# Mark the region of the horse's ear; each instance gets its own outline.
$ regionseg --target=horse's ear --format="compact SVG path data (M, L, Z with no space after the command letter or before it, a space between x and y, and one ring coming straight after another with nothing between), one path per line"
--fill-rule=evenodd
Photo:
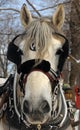
M29 11L26 7L26 4L23 4L23 5L20 12L20 17L22 25L26 28L28 24L32 21L32 17L30 12Z
M60 4L57 9L55 13L52 18L53 24L60 30L62 28L64 21L65 15L64 8L62 4Z

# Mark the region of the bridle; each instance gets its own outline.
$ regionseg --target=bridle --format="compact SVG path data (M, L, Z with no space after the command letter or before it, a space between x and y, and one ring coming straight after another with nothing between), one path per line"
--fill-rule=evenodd
M61 76L62 67L64 63L66 58L68 55L68 49L69 45L68 44L68 40L65 38L66 37L58 33L54 33L64 38L65 40L65 42L62 48L63 49L58 52L60 55L59 63L58 68L58 72L55 72L51 67L49 62L44 60L40 63L42 64L40 64L35 67L33 67L35 63L35 59L30 60L25 62L26 63L21 64L21 55L23 55L23 53L21 49L17 46L14 43L15 39L20 36L21 36L21 34L17 36L15 36L17 37L13 39L9 47L8 48L7 56L9 60L16 64L17 66L16 70L17 70L15 74L14 81L13 89L14 105L15 111L19 119L20 120L27 126L25 127L29 127L32 125L28 123L27 122L24 118L23 116L19 111L17 107L17 101L16 96L17 98L16 92L17 94L16 90L17 92L16 88L17 84L16 86L17 82L17 72L20 76L19 83L21 90L23 93L23 94L25 93L24 88L25 84L27 80L28 75L32 72L35 71L39 71L45 74L49 79L51 83L52 88L52 92L53 94L56 88L56 86L59 90L61 94L61 96L63 99L64 104L65 108L65 112L63 113L65 113L63 119L60 121L59 126L60 127L62 126L66 118L67 114L67 107L65 101L66 103L62 89L62 85L64 85L59 81L62 79ZM16 53L20 60L18 61L20 62L15 62L14 60L16 59L12 58L15 56L11 56L11 49L10 51L11 47L15 49L13 50L16 50ZM55 127L55 124L51 124L50 126L48 123L48 127L49 125L51 129L54 125ZM57 95L55 92L55 96ZM66 49L66 54L65 52ZM46 69L45 67L46 65ZM17 60L17 57L16 58Z
M67 108L65 99L62 89L63 82L62 84L61 81L62 79L60 75L58 78L58 76L54 70L50 67L50 71L48 68L49 71L45 71L44 73L44 71L40 69L39 68L40 67L43 69L41 66L38 66L38 68L36 66L37 69L33 68L35 69L29 70L31 71L27 73L29 74L21 74L20 80L19 79L19 83L21 86L20 81L22 83L22 86L20 87L25 87L23 85L23 81L26 80L27 80L27 76L32 72L35 71L39 71L45 74L49 79L51 83L52 87L52 91L53 95L57 97L58 93L58 91L61 93L62 99L64 103L65 108L65 112L63 113L65 113L63 119L61 118L59 123L58 121L58 127L61 127L63 124L66 118L67 114ZM32 128L32 125L27 123L27 122L24 117L22 113L21 115L18 110L17 106L16 102L17 104L16 100L17 102L16 96L17 98L16 91L16 84L17 80L16 82L17 77L17 73L15 74L14 83L14 87L13 85L14 91L14 104L15 110L18 116L18 118L22 120L22 121L26 126L30 128L31 126ZM51 124L47 124L47 126L54 127L55 126L55 122L54 125L52 122L48 122L52 124L50 125ZM25 63L23 64L21 69L22 70L23 70L22 67L23 68L25 64L27 64L27 62L29 63L30 64L29 62L33 62L32 61L31 59L30 61L28 61ZM57 119L57 117L60 113L59 111L58 114L56 117ZM46 61L42 62L45 64L46 64ZM53 87L54 82L55 80L55 84ZM23 91L24 94L24 89L22 89ZM22 76L22 80L21 78ZM56 91L57 89L57 93ZM19 71L20 73L20 70Z
M61 93L62 99L64 103L65 108L65 112L63 113L65 113L63 119L61 116L60 122L57 123L59 124L55 123L49 122L49 124L45 124L41 126L44 126L45 125L51 128L55 127L53 126L58 127L62 127L63 124L67 116L67 107L65 99L62 88L63 83L61 83L60 78L57 78L57 74L56 76L54 71L52 71L52 70L51 68L47 75L50 81L51 82L56 79L57 82L54 88L53 94L55 94L53 95L57 97L58 93L58 91ZM17 72L16 72L14 80L14 87L13 85L14 93L14 97L13 95L14 99L14 103L15 111L19 119L20 120L24 123L27 128L31 128L33 126L27 122L24 117L23 113L21 114L18 109L17 106L17 101L16 96L17 98L16 92L17 94L16 90L17 92L16 88L17 78ZM34 71L41 71L39 70L31 70ZM59 111L57 116L60 114ZM56 93L56 88L58 90ZM49 78L50 75L51 78ZM53 80L51 80L52 77Z
M16 64L17 66L17 70L19 74L21 73L20 79L19 83L20 83L21 88L23 88L23 83L22 83L25 76L24 76L26 73L26 78L27 76L32 70L29 70L31 69L27 66L30 66L31 68L34 66L31 66L35 63L35 59L34 59L27 63L28 64L26 67L26 62L22 64L21 63L21 56L23 55L23 51L16 45L14 43L17 38L24 35L26 32L23 32L23 33L16 36L10 43L8 47L7 56L8 60L9 60ZM63 35L57 32L54 32L56 33L52 33L58 35L66 40L65 41L65 42L63 46L57 53L57 55L60 55L58 67L58 71L56 72L52 69L50 68L50 64L46 62L47 64L46 63L47 68L46 66L47 69L45 70L45 66L43 65L44 67L42 68L38 67L40 68L34 68L33 71L34 69L39 70L46 74L50 80L52 79L53 81L53 74L57 82L58 76L59 78L62 70L62 68L64 63L68 55L69 48L69 44L67 38ZM30 48L32 51L36 51L36 49L34 45L31 45ZM25 73L25 69L27 69L27 72ZM23 71L24 66L25 68ZM32 64L29 64L30 63ZM45 73L46 72L48 73Z

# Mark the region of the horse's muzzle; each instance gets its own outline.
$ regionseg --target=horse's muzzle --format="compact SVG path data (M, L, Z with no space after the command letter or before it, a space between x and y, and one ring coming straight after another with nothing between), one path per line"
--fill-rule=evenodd
M37 107L37 109L34 109L32 105L32 104L29 103L29 101L25 100L23 104L23 111L27 114L36 113L40 113L38 114L43 113L41 114L48 113L50 111L50 107L47 101L45 100L42 101Z
M43 123L44 121L42 120L46 120L45 117L50 111L50 107L47 101L45 100L42 101L39 106L35 109L33 108L32 104L30 104L26 99L23 103L23 112L24 112L26 117L28 118L30 123L38 122Z

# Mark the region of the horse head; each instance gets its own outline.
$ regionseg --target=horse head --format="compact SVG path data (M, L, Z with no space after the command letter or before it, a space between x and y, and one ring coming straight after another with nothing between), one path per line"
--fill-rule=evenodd
M50 120L51 119L52 109L52 95L53 97L52 87L55 86L55 82L57 79L57 78L62 70L63 65L68 54L68 44L67 40L63 34L62 35L61 31L64 21L64 9L62 5L59 5L55 13L51 18L45 17L36 18L32 18L31 14L24 4L23 6L20 13L22 25L25 27L25 30L21 36L22 38L22 42L20 43L20 47L23 52L21 64L18 70L19 74L20 72L22 76L21 75L22 86L24 90L24 95L21 105L22 112L26 119L28 123L33 124L43 124Z
M61 34L61 30L64 22L64 9L62 5L59 5L56 12L55 13L50 19L46 17L41 17L37 19L36 18L32 18L31 14L24 4L23 4L20 15L22 24L25 28L25 32L23 34L23 39L21 43L20 44L22 51L23 49L22 64L21 62L22 65L20 69L24 71L23 79L24 81L24 97L22 103L22 110L24 114L27 121L31 124L43 124L47 122L51 118L52 106L52 84L54 84L55 78L56 77L54 73L53 83L48 73L51 67L53 69L55 73L58 73L62 71L62 68L65 60L68 54L68 49L65 48L69 45L67 45L67 41L65 37ZM45 62L43 68L43 63L42 65L43 60ZM47 71L45 72L44 68L47 68ZM49 68L47 67L47 63L49 64ZM26 62L27 60L27 64ZM40 67L41 65L41 69ZM26 69L27 67L27 71Z

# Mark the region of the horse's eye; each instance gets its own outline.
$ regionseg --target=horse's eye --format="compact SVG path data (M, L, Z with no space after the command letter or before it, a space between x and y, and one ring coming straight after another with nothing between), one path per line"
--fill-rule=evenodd
M35 51L36 51L36 48L34 43L33 42L30 46L30 50Z
M60 55L63 51L62 47L61 49L58 49L56 53L56 55Z

